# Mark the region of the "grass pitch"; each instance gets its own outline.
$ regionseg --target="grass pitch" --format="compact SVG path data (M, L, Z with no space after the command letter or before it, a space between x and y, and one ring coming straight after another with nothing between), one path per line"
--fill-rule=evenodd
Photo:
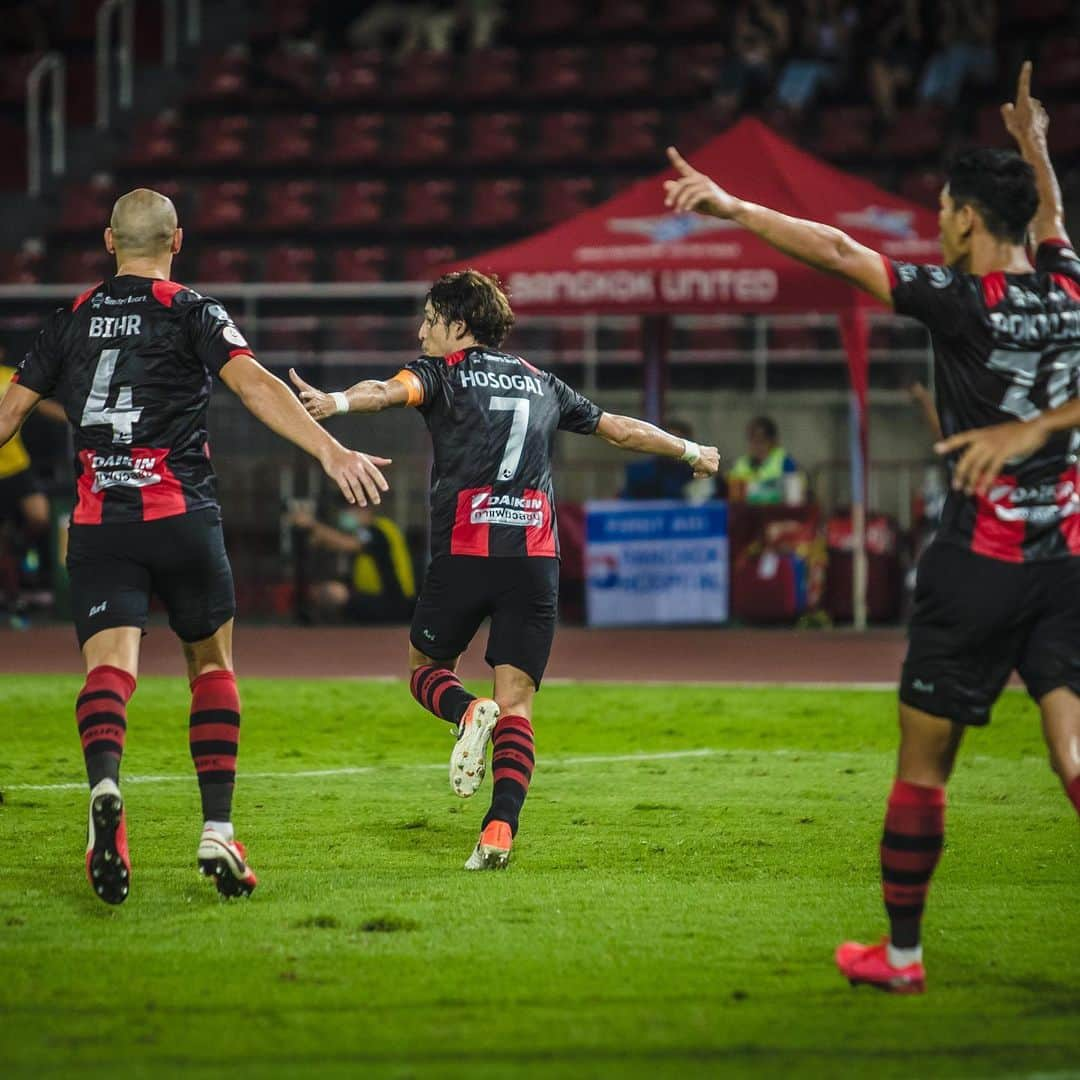
M895 745L894 697L884 692L551 685L537 698L538 764L511 868L500 875L462 871L487 803L490 781L466 804L451 796L446 777L450 736L410 700L405 684L248 680L241 685L245 708L236 820L261 884L250 901L224 903L193 868L201 815L186 744L186 688L181 680L143 678L131 706L124 776L133 864L132 895L120 909L98 902L83 877L86 792L78 784L83 769L72 714L78 678L4 677L0 682L5 734L0 783L0 1075L21 1076L456 1077L935 1076L1076 1076L1080 1026L1080 870L1076 817L1047 767L1033 707L1020 694L1006 694L988 731L971 733L950 791L946 852L931 891L925 938L930 992L918 999L850 989L833 968L832 949L843 937L875 938L883 929L876 850Z

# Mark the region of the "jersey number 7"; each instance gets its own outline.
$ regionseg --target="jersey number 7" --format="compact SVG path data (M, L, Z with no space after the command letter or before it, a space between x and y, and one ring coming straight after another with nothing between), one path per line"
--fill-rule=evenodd
M530 409L530 402L528 398L517 398L501 396L492 396L489 401L489 411L511 411L513 415L502 459L498 469L497 476L500 481L507 481L513 478L519 466L529 421Z
M119 355L120 349L106 349L101 352L79 426L109 425L113 430L113 444L131 446L133 439L133 426L140 418L142 409L133 406L131 385L116 387L116 405L110 408L107 403L112 389L111 385Z

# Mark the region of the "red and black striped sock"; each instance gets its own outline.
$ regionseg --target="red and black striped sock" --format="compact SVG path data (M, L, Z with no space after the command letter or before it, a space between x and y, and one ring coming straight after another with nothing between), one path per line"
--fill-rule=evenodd
M1080 813L1080 774L1066 786L1068 796L1078 813Z
M434 665L426 665L416 669L412 675L410 685L411 693L421 706L436 716L457 726L469 704L476 698L463 687L455 673L447 668Z
M199 782L204 820L219 822L231 821L231 806L235 783L240 721L240 703L235 675L231 671L213 670L199 676L191 683L192 699L189 732L190 749Z
M106 665L94 667L89 673L77 699L76 715L90 788L106 778L118 781L126 734L126 705L135 690L136 681L133 675L122 669Z
M534 731L528 718L515 715L500 716L495 727L492 740L493 749L492 762L494 785L491 807L483 821L482 828L493 820L505 821L510 825L512 834L517 833L519 816L529 788L535 762Z
M890 939L895 948L913 948L919 945L921 921L931 877L941 855L944 834L945 788L916 785L897 779L890 793L881 847L881 866L884 900L891 926Z

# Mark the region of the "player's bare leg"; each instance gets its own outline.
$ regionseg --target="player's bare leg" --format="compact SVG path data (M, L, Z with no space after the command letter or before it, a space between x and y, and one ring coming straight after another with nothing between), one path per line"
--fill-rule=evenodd
M77 700L77 719L91 792L89 805L86 862L87 877L96 894L107 903L120 904L126 899L130 890L131 869L126 830L126 817L119 785L119 776L126 735L126 705L135 690L141 633L138 627L108 628L90 637L83 646L87 675Z
M1067 688L1058 688L1043 696L1039 702L1042 719L1044 737L1049 751L1051 766L1060 779L1070 800L1080 814L1080 697Z
M890 794L881 849L881 862L884 900L890 923L890 937L880 944L869 946L846 941L836 951L837 966L853 985L863 983L895 993L921 993L925 988L925 971L922 964L921 921L930 880L942 849L944 830L945 786L952 771L963 734L963 726L900 703L901 740L896 779Z
M245 847L235 841L231 818L240 722L240 705L232 659L232 622L231 618L210 637L200 641L183 643L192 698L189 732L191 755L197 772L203 809L204 825L197 853L198 866L202 874L213 878L220 894L226 897L250 895L258 881L247 864Z
M501 869L507 865L521 810L530 784L535 761L534 739L531 718L536 686L531 676L512 665L496 665L493 695L499 711L493 734L493 790L491 807L484 819L480 838L466 865L466 870Z

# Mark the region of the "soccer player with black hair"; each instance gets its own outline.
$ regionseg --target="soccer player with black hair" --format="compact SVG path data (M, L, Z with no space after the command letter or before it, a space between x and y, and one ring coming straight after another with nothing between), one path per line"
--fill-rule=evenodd
M260 421L316 458L350 504L378 503L387 485L378 467L390 462L346 449L310 419L286 385L263 368L223 306L169 279L183 237L171 200L153 190L136 189L117 200L103 238L117 271L50 316L0 402L0 446L6 444L42 398L53 397L63 406L74 433L76 489L67 560L76 630L88 673L75 709L91 789L85 871L98 897L117 905L129 895L131 869L119 775L125 745L127 704L135 690L140 646L152 593L160 598L183 648L191 691L189 743L201 793L204 826L197 849L197 864L225 896L248 895L257 883L230 823L241 715L232 657L234 595L207 436L207 412L213 377L219 377Z
M451 789L462 798L473 795L484 777L487 742L492 741L493 798L467 870L498 869L507 864L535 762L532 705L548 661L556 623L559 559L551 462L556 430L597 436L617 447L687 461L698 477L716 475L718 450L680 438L638 419L606 413L557 378L502 348L515 318L499 282L473 269L444 275L429 290L418 335L423 356L386 381L362 381L339 393L323 393L290 372L308 413L319 420L348 411L369 413L403 405L417 408L426 421L435 448L430 497L432 558L415 611L410 634L411 690L420 705L455 726L458 736L450 764ZM485 659L495 672L492 698L477 698L467 692L455 673L459 658L488 616L492 619Z
M926 987L919 932L928 887L943 846L946 785L966 729L989 723L991 708L1015 667L1039 708L1050 759L1074 807L1080 812L1080 495L1077 470L1080 362L1080 265L1065 233L1061 198L1046 146L1047 114L1030 94L1031 64L1023 65L1015 103L1003 106L1005 124L1021 151L971 150L954 161L941 194L939 221L944 266L919 266L887 259L830 226L792 218L736 198L668 150L679 177L664 184L669 207L733 220L792 257L839 276L928 327L935 351L937 407L948 453L968 446L972 457L956 471L939 530L920 561L908 649L900 682L900 751L881 843L881 873L890 934L881 945L842 944L836 962L847 979L897 993L918 993ZM1001 430L998 425L1008 420L1032 422ZM1033 260L1024 246L1031 236Z

